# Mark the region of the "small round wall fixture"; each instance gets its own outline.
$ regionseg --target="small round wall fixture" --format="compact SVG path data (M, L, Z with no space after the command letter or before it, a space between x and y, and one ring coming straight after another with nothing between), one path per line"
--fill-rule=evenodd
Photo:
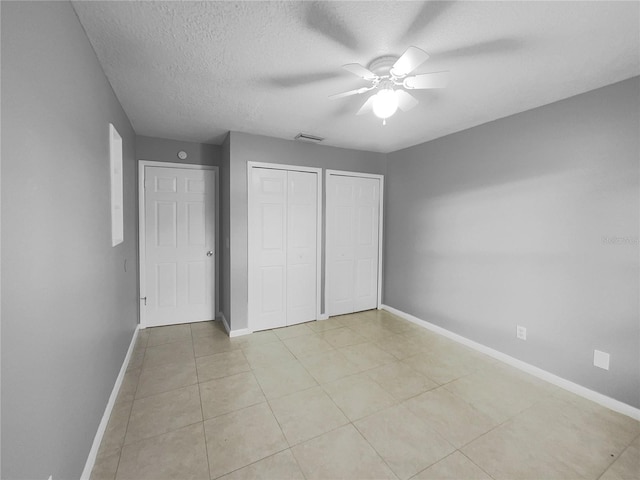
M186 152L182 150L177 153L177 157L181 160L185 160L188 156Z

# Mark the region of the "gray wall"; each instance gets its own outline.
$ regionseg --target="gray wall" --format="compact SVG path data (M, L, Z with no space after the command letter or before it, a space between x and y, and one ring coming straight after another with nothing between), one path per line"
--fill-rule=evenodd
M222 150L220 146L214 145L179 141L152 137L140 136L136 136L136 159L143 160L169 162L191 164L221 166ZM186 152L188 156L184 161L177 158L177 153L182 150Z
M55 479L79 478L137 323L136 242L134 133L100 66L69 2L1 2L2 108L2 376L2 478ZM111 248L108 125L111 121L123 137L125 222L124 243Z
M639 140L640 82L638 77L388 155L384 302L389 305L635 407L640 407L639 224ZM610 372L592 366L594 348L611 354ZM527 342L515 339L516 324L528 328Z
M386 173L386 158L384 154L324 146L235 132L230 132L230 234L231 248L230 285L231 326L232 330L247 328L248 284L248 260L247 256L248 242L247 161L316 167L324 169L332 169L381 174Z

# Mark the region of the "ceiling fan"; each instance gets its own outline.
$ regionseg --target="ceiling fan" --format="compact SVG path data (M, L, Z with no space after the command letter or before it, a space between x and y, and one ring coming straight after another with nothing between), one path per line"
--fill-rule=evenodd
M361 115L370 111L383 120L383 125L386 125L386 119L392 116L399 108L405 112L410 110L420 102L406 90L443 88L447 85L449 72L441 72L409 75L429 58L429 54L414 46L410 46L399 58L394 56L382 56L372 61L367 68L357 63L343 65L344 69L372 83L368 86L333 95L328 98L336 99L364 93L376 89L377 93L369 97L362 107L358 110L357 115Z

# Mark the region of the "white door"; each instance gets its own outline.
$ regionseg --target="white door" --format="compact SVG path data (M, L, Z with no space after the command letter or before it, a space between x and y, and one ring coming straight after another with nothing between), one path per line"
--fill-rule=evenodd
M249 294L250 328L255 331L291 325L316 319L317 301L317 204L318 200L317 173L266 168L250 167L249 236Z
M287 273L286 277L287 289L286 301L287 309L286 315L287 325L291 325L316 319L317 245L317 204L318 200L317 183L317 173L290 171L287 174L288 185L287 198Z
M145 242L145 291L146 301L143 305L146 326L155 326L211 320L215 319L215 253L215 171L207 169L187 169L145 166L144 216Z
M331 316L377 308L378 300L379 238L380 198L381 178L360 177L337 174L328 174L327 179L327 235L326 258L327 312Z

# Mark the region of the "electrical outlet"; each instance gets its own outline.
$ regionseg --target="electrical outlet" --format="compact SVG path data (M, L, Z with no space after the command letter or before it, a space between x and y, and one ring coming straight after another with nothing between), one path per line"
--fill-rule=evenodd
M526 340L527 332L525 327L518 325L517 324L516 334L517 339Z
M594 366L607 370L609 370L610 356L608 353L597 350L594 350L594 358L593 362Z

